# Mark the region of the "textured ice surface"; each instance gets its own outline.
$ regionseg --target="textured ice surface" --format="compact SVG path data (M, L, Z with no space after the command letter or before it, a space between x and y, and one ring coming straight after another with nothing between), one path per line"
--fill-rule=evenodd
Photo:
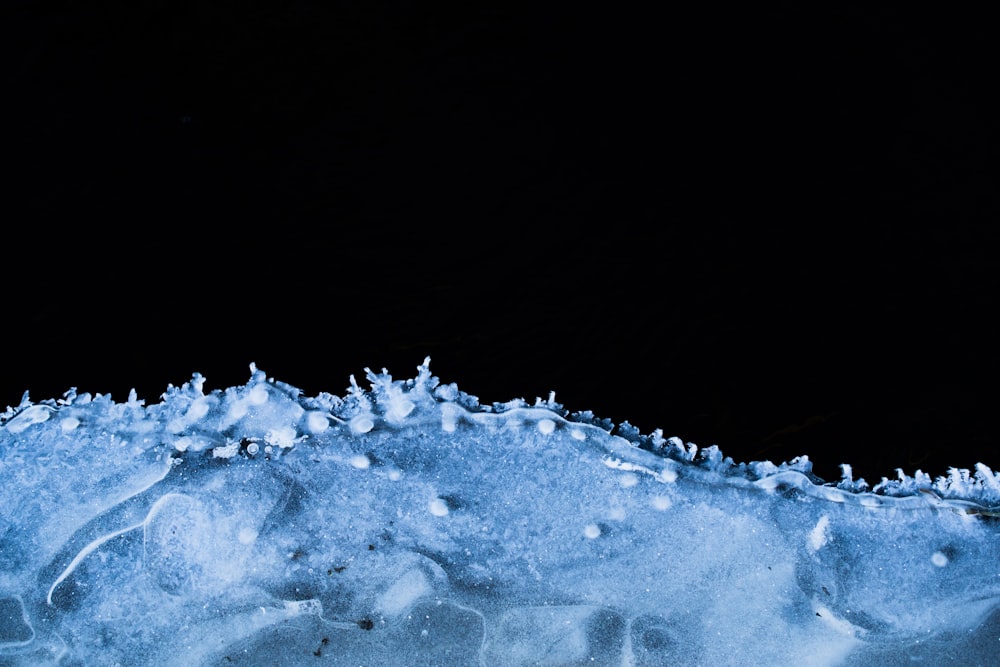
M744 665L997 664L1000 659L1000 542L994 507L1000 500L1000 479L985 466L936 479L920 474L869 487L849 477L829 485L811 475L809 461L737 464L720 453L563 409L554 399L487 405L432 376L426 361L413 380L368 373L368 390L352 381L345 396L309 396L254 369L247 385L206 393L200 374L181 387L170 387L157 404L68 392L61 400L25 401L0 416L0 665Z

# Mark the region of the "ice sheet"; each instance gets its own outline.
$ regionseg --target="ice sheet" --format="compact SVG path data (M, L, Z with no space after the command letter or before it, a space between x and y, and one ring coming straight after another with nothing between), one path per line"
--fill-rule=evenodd
M488 405L431 375L428 359L408 381L368 371L366 389L352 379L345 394L309 396L253 367L247 385L206 392L203 376L165 392L158 403L68 392L59 400L24 401L0 417L0 665L745 665L996 664L1000 657L999 478L985 464L935 479L922 473L869 485L851 478L849 465L837 484L816 479L805 456L783 463L735 463L720 452L566 409L553 397Z

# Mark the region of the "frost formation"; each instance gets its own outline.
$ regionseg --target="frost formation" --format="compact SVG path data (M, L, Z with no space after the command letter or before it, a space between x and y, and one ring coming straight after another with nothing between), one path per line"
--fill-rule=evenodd
M869 486L849 473L835 485L816 478L806 456L787 463L736 463L719 451L609 423L588 412L571 413L550 398L488 405L431 375L428 360L405 382L368 371L366 389L352 379L345 395L308 396L252 367L247 385L208 392L200 374L148 406L132 393L124 404L72 390L58 400L23 402L0 417L0 665L148 664L153 665L730 665L995 664L1000 654L997 506L1000 480L985 464L935 479L921 473Z

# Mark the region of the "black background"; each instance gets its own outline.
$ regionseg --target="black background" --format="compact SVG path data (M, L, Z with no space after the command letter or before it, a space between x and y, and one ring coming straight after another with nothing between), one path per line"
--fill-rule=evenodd
M950 466L998 465L996 156L998 115L988 21L965 11L835 5L802 9L799 3L644 12L607 5L254 2L106 2L7 2L0 23L4 52L3 161L2 405L61 396L70 386L124 400L132 387L148 402L200 371L212 390L247 381L250 363L304 391L340 393L369 366L407 379L427 355L434 374L487 402L555 395L564 406L720 449L739 461L810 456L820 477L836 481L845 462L872 483L901 469L943 475Z

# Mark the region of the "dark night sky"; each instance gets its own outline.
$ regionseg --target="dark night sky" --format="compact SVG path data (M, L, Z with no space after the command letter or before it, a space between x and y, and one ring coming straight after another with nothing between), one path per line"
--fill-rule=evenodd
M612 7L556 9L510 3L425 6L421 3L21 2L0 10L5 58L3 296L4 354L0 404L59 396L71 386L124 399L132 386L150 403L167 387L202 372L210 389L245 382L250 363L308 392L341 393L367 366L409 378L426 355L435 374L488 402L555 394L564 406L720 448L736 460L785 459L808 453L821 477L835 480L844 461L872 482L901 468L939 474L980 461L999 468L997 310L997 105L985 17L839 6L685 10L655 16Z

